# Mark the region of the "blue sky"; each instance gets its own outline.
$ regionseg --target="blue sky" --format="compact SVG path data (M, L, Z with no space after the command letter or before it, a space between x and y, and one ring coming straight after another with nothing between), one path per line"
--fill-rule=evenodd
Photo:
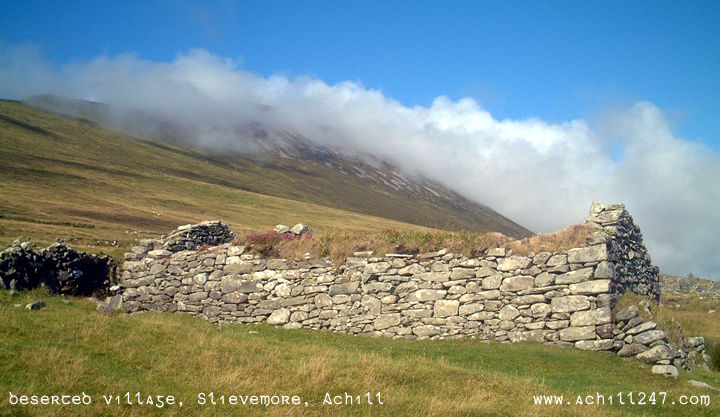
M131 51L151 61L168 61L192 48L203 48L217 55L237 60L243 69L265 75L312 75L330 84L348 80L362 83L367 89L376 89L408 106L429 106L435 97L445 95L455 100L470 96L499 119L537 117L552 122L594 117L598 111L643 100L650 101L667 113L676 132L685 139L702 141L720 150L720 12L718 1L549 1L427 2L409 1L325 2L281 1L207 2L173 1L142 2L134 1L7 1L0 16L0 40L12 44L37 43L47 58L58 65Z

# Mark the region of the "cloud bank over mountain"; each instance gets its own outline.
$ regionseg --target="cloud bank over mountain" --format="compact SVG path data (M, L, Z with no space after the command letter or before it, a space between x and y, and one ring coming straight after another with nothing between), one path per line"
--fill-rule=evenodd
M625 203L644 233L646 245L663 272L683 275L689 272L720 280L717 238L720 234L720 156L708 147L675 136L664 113L650 102L639 102L625 109L612 109L591 123L582 119L553 124L536 118L520 120L499 120L471 99L452 100L440 96L428 107L407 107L380 92L350 81L331 85L312 77L261 76L242 69L235 62L198 49L177 56L172 62L151 62L130 54L98 57L92 60L56 66L46 61L39 49L31 45L20 47L0 44L0 97L23 98L40 93L102 102L124 109L145 111L174 122L173 129L193 144L219 151L245 151L238 127L256 123L272 129L289 129L313 140L357 156L372 155L395 164L409 174L420 175L444 185L469 198L489 206L534 231L549 232L584 219L592 199ZM143 126L149 134L161 127Z

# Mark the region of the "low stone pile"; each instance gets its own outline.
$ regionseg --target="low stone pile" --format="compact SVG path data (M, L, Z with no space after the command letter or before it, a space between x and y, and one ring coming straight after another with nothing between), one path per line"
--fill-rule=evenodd
M189 224L181 226L168 235L162 236L160 244L157 249L167 250L171 252L178 252L184 250L195 250L205 246L215 246L230 242L235 238L236 234L230 230L228 225L223 223L218 220L206 221L193 225Z
M0 253L0 288L7 289L23 290L32 289L40 286L49 288L52 292L73 295L88 295L106 292L116 281L116 271L117 265L113 259L105 255L96 255L78 252L68 247L64 242L57 241L43 250L35 251L33 242L15 240L9 247Z
M313 231L310 227L302 223L299 223L291 228L283 224L279 224L275 226L274 231L279 234L291 234L297 236L312 235Z
M691 371L698 365L708 369L712 362L710 356L705 353L704 338L700 337L683 338L682 347L670 342L665 331L659 329L656 322L642 318L638 314L639 310L637 306L633 305L625 308L617 313L615 317L614 336L614 349L620 357L633 357L641 361L654 364L652 372L672 377L678 377L678 366Z
M137 245L131 248L131 252L125 254L125 259L130 261L140 259L146 256L150 251L160 251L155 254L164 254L168 255L171 253L188 250L192 251L207 247L215 246L230 242L236 237L236 233L230 231L229 226L218 220L206 221L197 224L189 224L180 226L174 231L167 235L163 235L160 239L141 239Z

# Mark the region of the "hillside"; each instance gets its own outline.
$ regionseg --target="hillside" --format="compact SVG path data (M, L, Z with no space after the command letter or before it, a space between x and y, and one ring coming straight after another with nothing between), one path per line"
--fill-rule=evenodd
M181 224L209 218L221 218L231 224L235 230L266 229L277 223L306 222L321 230L376 230L387 228L410 230L431 227L451 230L498 231L513 236L527 236L529 232L493 211L472 203L436 185L413 187L384 184L378 177L380 171L364 167L371 175L354 175L349 172L359 166L336 155L326 155L324 160L312 160L309 153L269 157L263 161L232 155L219 155L181 145L142 141L98 128L90 123L52 115L13 101L0 101L0 239L7 241L19 235L50 239L55 236L75 238L78 246L116 246L149 234L157 234ZM419 187L427 191L418 194Z

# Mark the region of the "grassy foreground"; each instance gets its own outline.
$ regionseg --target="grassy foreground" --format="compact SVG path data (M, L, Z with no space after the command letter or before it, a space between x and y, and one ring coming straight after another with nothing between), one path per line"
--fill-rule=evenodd
M414 341L374 339L306 330L286 330L265 325L234 325L219 327L199 319L175 314L150 314L106 316L94 312L94 304L86 299L53 297L38 291L12 296L6 291L0 291L0 415L7 416L181 415L223 416L228 415L314 416L357 415L519 415L608 416L631 415L720 415L720 393L687 385L688 377L720 387L720 374L700 370L671 381L651 374L646 366L611 355L533 344L486 344L471 340L439 341ZM299 395L303 404L294 406L197 405L198 392L218 395ZM635 393L667 392L666 405L574 405L578 395L627 395L631 390ZM92 406L10 405L9 391L16 395L73 395L85 393L92 398ZM172 395L184 405L159 408L152 405L106 405L102 395L123 395L128 392L131 396ZM325 394L338 395L347 392L354 396L380 392L383 405L322 405ZM682 395L710 395L710 407L670 404ZM533 395L562 395L571 405L533 405ZM30 312L15 306L41 298L47 302L48 310Z

